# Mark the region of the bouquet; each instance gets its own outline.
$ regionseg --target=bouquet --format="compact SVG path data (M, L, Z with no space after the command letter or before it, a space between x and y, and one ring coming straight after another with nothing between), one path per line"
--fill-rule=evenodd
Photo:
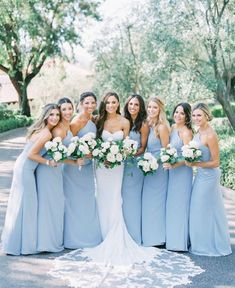
M84 136L80 138L77 136L71 138L71 142L68 147L68 150L67 155L73 158L74 159L82 158L86 156L87 155L91 154L97 143L95 139L95 134L91 132L84 135Z
M157 160L151 153L147 152L142 156L137 158L137 166L141 169L145 176L151 174L152 174L157 170L159 165L158 166Z
M181 149L182 149L182 155L186 161L191 162L191 163L200 161L202 154L201 150L199 149L198 144L194 141L190 141L188 145L184 145Z
M160 157L161 164L162 163L168 163L173 164L177 162L178 155L177 154L177 150L169 144L168 144L166 148L161 148Z
M126 137L123 141L122 146L122 153L125 159L134 157L137 152L138 146L138 142L129 138L130 137Z
M65 145L63 145L61 137L56 137L51 141L47 141L45 144L45 148L47 151L47 153L51 158L52 159L57 162L61 161L67 158L67 149Z
M98 138L96 147L92 152L93 157L97 160L98 165L103 164L107 168L113 168L121 164L122 162L125 158L123 154L122 146L122 141L112 141L114 140L110 139L107 141L103 141L99 139Z

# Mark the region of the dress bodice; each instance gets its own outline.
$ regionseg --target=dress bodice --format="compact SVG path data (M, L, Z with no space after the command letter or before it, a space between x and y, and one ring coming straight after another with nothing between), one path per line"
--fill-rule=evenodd
M28 153L32 146L33 146L34 142L30 141L29 141L27 142L26 142L25 146L22 152L19 157L18 156L17 162L21 163L22 166L27 169L35 169L38 165L39 163L28 158ZM46 151L44 147L40 152L39 154L42 156Z
M148 138L147 147L147 151L155 154L158 155L160 154L160 150L162 147L162 146L161 142L159 138L155 136L154 129L152 126L150 129L150 132Z
M70 143L70 141L73 136L72 132L69 130L68 129L66 136L62 141L63 145L68 146Z
M171 146L175 148L177 151L178 155L181 155L182 153L181 149L184 144L182 140L179 135L179 131L177 129L173 129L170 135L170 142Z
M211 157L210 149L206 146L202 144L200 137L200 134L198 133L193 137L193 141L194 141L198 144L200 151L201 149L202 154L201 161L204 162L210 161Z
M138 142L138 149L141 145L141 135L139 131L135 131L132 129L129 134L130 139L131 139Z
M84 127L80 130L78 131L77 135L79 138L84 136L86 134L90 132L92 132L96 134L97 128L96 130L96 126L94 122L90 120L88 120L88 121Z
M124 132L121 130L115 131L117 132L112 133L106 130L103 130L102 135L102 140L106 141L111 140L115 141L122 140L124 137Z

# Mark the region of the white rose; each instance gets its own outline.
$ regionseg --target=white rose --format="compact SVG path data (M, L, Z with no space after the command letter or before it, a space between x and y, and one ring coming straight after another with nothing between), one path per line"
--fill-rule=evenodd
M145 162L147 163L144 163L143 167L143 171L146 172L150 171L150 167L149 163Z
M171 156L165 155L163 155L159 158L161 158L161 160L163 163L168 161L170 157Z
M95 148L97 149L95 149L92 151L92 155L95 157L99 155L99 149Z
M119 163L120 162L123 160L123 157L121 153L117 153L116 155L116 159Z
M47 151L48 150L52 148L53 144L51 141L49 141L45 143L45 147Z
M198 149L198 143L194 141L190 141L189 144L190 147L193 148Z
M119 151L119 147L116 145L112 145L110 148L110 152L114 154L117 154Z
M58 143L56 142L52 142L51 148L50 148L52 151L56 151L57 149L57 147Z
M185 149L182 153L183 156L187 158L194 158L194 155L192 150L190 149L186 150Z
M53 142L57 142L57 143L62 141L61 137L55 137L53 140Z
M152 170L156 170L158 168L158 164L157 161L151 161L150 164L150 166Z
M61 153L57 151L58 152L55 152L53 157L56 162L62 159L62 154Z
M111 162L112 163L116 162L115 161L115 155L114 155L110 153L108 153L107 156L107 161Z
M149 160L152 158L152 154L148 152L144 153L144 157L143 155L144 159Z
M68 147L68 156L69 156L74 152L76 148L76 144L74 143L70 143Z
M103 147L107 149L110 148L110 142L104 142L100 145Z
M196 150L196 156L198 157L202 155L202 154L201 150Z
M182 151L185 150L189 149L189 145L184 145L181 149Z
M78 142L79 141L79 137L77 136L75 136L71 138L71 142Z
M171 155L174 155L176 153L176 149L174 148L170 148L172 149L169 149L167 153Z

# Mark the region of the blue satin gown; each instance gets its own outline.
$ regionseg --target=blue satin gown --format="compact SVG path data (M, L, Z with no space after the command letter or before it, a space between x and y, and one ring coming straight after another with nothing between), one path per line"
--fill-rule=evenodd
M123 181L122 186L122 194L123 204L122 206L123 210L123 214L127 229L132 238L134 239L137 244L141 245L142 240L141 233L141 212L142 192L144 176L141 170L137 167L137 163L136 158L125 161ZM141 136L139 132L131 131L129 137L134 140L138 142L138 147L140 147Z
M63 184L62 169L62 165L60 162L57 167L53 167L43 164L39 164L36 170L37 191L38 195L38 231L37 250L40 252L46 251L47 252L59 252L64 249L63 244L64 216L64 199ZM50 157L45 153L44 157L50 160Z
M166 240L166 228L165 230L166 222L166 202L168 179L168 171L163 169L162 165L159 163L159 167L155 173L156 174L145 176L144 180L142 196L142 242L143 246L150 246L163 245ZM153 127L151 128L149 133L147 147L147 151L153 154L158 157L160 154L160 150L162 147L160 139L155 136Z
M226 217L220 185L220 172L219 168L198 168L196 176L194 181L191 199L190 210L190 216L189 231L191 247L189 251L194 254L208 256L218 256L227 255L231 253L230 237L229 236L228 225ZM202 145L199 134L195 134L194 140L197 141L202 152L202 161L209 161L211 157L210 151L208 147Z
M71 165L64 165L63 174L64 183L65 205L64 240L64 246L67 248L74 249L78 248L91 247L98 245L102 240L97 209L95 193L94 165L92 160L86 160L86 164L80 167ZM81 137L90 132L96 133L96 126L90 119L84 128L82 128L76 136Z
M36 186L35 176L34 172L39 163L28 159L28 153L34 143L30 141L26 143L23 151L16 160L13 173L13 177L8 204L2 236L2 248L5 253L14 255L27 254L35 254L37 251L37 220L38 204Z
M192 180L193 176L191 168L184 165L179 167L169 170L169 176L167 197L166 208L166 247L168 250L183 251L187 251L189 243L189 209L192 186ZM174 129L170 136L170 143L173 147L177 149L178 156L182 155L181 149L184 144L180 138L177 129Z

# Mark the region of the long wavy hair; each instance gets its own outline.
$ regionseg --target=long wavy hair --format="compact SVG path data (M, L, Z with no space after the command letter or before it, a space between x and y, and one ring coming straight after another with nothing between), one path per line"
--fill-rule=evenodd
M161 124L166 125L169 131L170 131L170 126L166 116L165 107L165 105L163 101L157 97L153 96L148 99L148 105L151 102L155 102L158 106L160 111L159 112L158 118L157 118L155 123L154 123L148 118L149 123L154 127L154 132L156 137L158 137L159 134L158 129Z
M133 94L129 96L125 104L124 109L124 117L128 119L130 122L130 130L132 130L132 129L137 132L139 132L142 126L142 123L146 120L147 116L147 114L144 100L143 99L139 94ZM133 121L130 113L129 112L128 108L129 102L133 99L137 99L139 103L139 107L140 109L138 114L135 120Z
M50 115L51 111L55 109L57 109L59 112L60 114L60 110L57 104L53 103L51 103L44 106L40 115L38 119L34 124L29 127L27 135L27 139L29 139L34 133L38 133L39 132L44 128L45 128L48 122L47 120Z
M196 103L198 104L194 105L192 111L197 110L195 109L199 109L202 110L208 121L210 121L214 118L213 117L210 111L208 106L204 103Z
M174 114L177 108L180 106L182 107L185 115L185 124L188 129L192 130L192 119L191 117L192 113L190 104L186 102L182 102L178 104L177 104L174 109L172 114L174 118Z
M108 114L106 110L106 106L108 99L110 96L114 96L117 100L120 103L119 97L117 93L113 92L107 92L102 98L99 107L99 116L98 116L96 124L97 124L97 137L101 137L104 128L104 124L107 119L107 114ZM116 112L118 114L120 114L120 104L119 105Z

